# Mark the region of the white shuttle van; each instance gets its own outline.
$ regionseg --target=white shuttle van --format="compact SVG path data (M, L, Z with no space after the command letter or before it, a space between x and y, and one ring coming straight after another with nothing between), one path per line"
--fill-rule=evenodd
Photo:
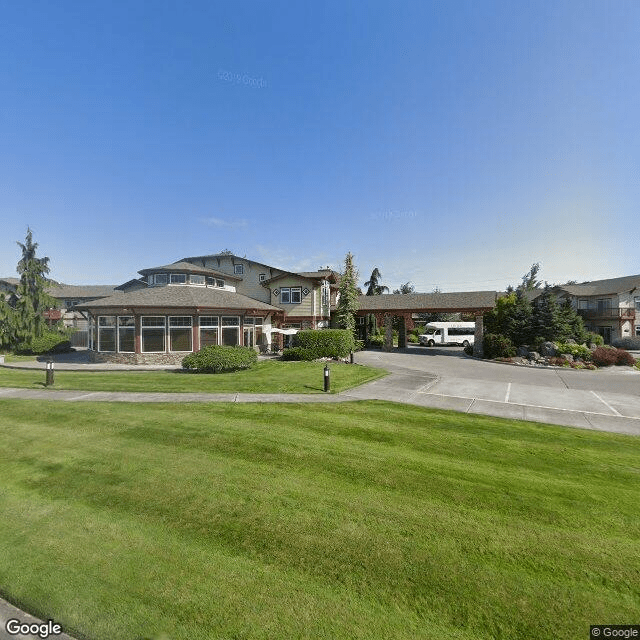
M424 346L429 346L453 344L465 346L474 344L475 322L431 322L426 325L425 329L425 333L419 336L419 343Z

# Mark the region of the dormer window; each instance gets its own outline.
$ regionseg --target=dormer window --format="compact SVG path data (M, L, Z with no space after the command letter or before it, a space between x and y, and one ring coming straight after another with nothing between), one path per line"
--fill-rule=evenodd
M234 274L237 275L244 275L244 265L242 264L235 264L234 267Z
M154 278L154 282L156 285L163 284L167 284L168 282L168 278L167 274L162 273L158 273L153 276Z
M186 274L172 273L170 277L170 280L171 284L186 284Z
M193 273L190 277L190 284L197 285L204 285L205 283L205 276L199 275L193 275Z

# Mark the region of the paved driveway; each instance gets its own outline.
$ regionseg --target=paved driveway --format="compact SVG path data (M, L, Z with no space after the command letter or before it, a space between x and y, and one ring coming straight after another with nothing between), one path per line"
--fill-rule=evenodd
M426 406L452 409L469 413L477 413L640 435L640 371L627 367L613 367L596 371L520 366L476 360L465 356L462 349L454 347L430 348L410 346L406 350L387 353L373 350L360 352L355 356L358 363L383 367L394 373L389 377L341 394L353 397L370 398L374 394L381 398Z

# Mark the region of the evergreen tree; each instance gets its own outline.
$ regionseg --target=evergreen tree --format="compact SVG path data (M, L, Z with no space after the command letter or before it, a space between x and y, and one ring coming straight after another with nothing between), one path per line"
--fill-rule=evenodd
M46 326L44 313L47 309L55 306L55 300L45 292L48 282L46 276L49 272L49 257L39 258L35 255L39 244L33 242L32 231L28 228L25 243L17 243L22 251L22 256L17 266L17 271L20 275L20 283L17 288L18 299L15 312L15 338L20 342L30 343L33 338L41 336Z
M15 344L15 312L5 299L4 295L0 294L0 349L11 347Z
M384 293L389 291L389 287L380 283L382 276L377 267L375 267L372 272L369 281L365 282L365 287L368 287L365 295L369 296L376 295L380 295Z
M543 338L548 341L563 340L571 336L571 328L561 313L561 308L557 301L556 297L551 291L549 286L546 286L543 292L535 301L535 310L533 315L532 330L533 336Z
M337 321L340 328L349 329L355 333L355 314L359 308L357 283L358 273L353 263L353 255L349 252L345 258L344 270L340 277L339 292L339 297L336 312Z

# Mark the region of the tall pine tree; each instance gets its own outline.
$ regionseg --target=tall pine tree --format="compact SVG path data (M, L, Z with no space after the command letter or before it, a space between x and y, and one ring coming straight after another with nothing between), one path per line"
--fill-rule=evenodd
M15 311L15 337L17 341L29 344L33 338L41 336L46 326L44 313L47 309L55 306L55 300L45 292L48 282L46 276L49 272L49 257L38 258L36 254L38 244L33 242L32 230L28 228L25 243L17 242L22 251L22 256L17 266L17 271L20 276L20 283L17 288L18 299Z
M337 321L340 328L349 329L355 334L355 314L359 307L359 295L357 285L358 273L353 263L353 255L349 252L345 258L345 264L343 273L341 274L339 288L339 297L336 311Z

